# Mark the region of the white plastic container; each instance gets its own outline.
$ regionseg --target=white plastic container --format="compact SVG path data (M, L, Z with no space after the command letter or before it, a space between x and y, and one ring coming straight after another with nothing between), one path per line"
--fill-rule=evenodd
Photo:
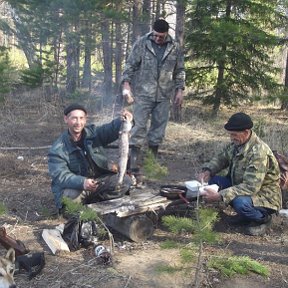
M288 217L288 209L281 209L279 212L280 215L284 217Z
M216 184L209 185L206 183L205 183L202 185L199 181L195 180L191 180L193 181L187 181L186 180L185 185L188 190L187 189L186 197L195 197L203 195L205 193L204 190L206 188L211 188L217 192L218 192L219 188L220 187Z
M187 189L186 197L195 197L197 196L199 192L199 188L202 186L200 182L196 180L190 180L192 181L187 181L186 180L185 185Z

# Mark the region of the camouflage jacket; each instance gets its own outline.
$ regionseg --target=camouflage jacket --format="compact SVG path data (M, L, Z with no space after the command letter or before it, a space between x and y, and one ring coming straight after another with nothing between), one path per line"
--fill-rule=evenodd
M239 149L240 151L235 152L236 146L232 143L228 144L221 152L203 167L211 170L213 176L222 170L228 167L228 176L230 176L232 183L231 187L221 190L220 193L223 197L223 201L227 204L237 196L240 195L248 195L252 197L254 206L260 206L276 210L278 211L281 207L282 197L280 187L280 173L278 163L271 150L266 143L264 143L252 130L252 134L248 142Z
M64 189L68 188L82 190L84 185L84 181L88 174L88 162L85 156L86 154L90 155L92 160L97 166L102 174L112 173L111 172L108 167L108 160L103 147L110 143L114 142L119 136L119 132L122 121L118 118L107 124L98 127L94 125L87 125L84 129L85 136L84 137L84 148L83 150L75 145L70 136L68 130L62 133L59 138L55 141L49 151L48 158L48 163L49 173L52 179L51 189L54 194L55 203L57 208L61 208L62 206L61 200Z
M173 40L170 35L168 35L167 44L162 60L158 63L156 54L153 48L151 39L152 33L148 33L136 41L127 60L123 75L122 81L126 81L132 84L133 89L133 93L135 97L152 99L154 101L159 101L168 100L175 96L175 89L184 89L185 80L184 61L183 54L178 43Z

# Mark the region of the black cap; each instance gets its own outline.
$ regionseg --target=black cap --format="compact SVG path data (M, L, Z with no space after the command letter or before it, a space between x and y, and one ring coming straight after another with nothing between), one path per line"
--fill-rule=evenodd
M153 25L153 30L159 33L163 33L168 32L169 28L169 24L163 19L159 19L155 21Z
M87 111L85 107L80 104L76 103L74 103L68 106L64 109L64 115L66 115L66 116L72 111L77 110L81 110L85 112L86 115L87 113Z
M242 112L238 112L240 113L236 113L231 116L228 121L224 126L225 129L229 131L242 131L247 129L251 129L253 127L253 123L249 115L246 114Z

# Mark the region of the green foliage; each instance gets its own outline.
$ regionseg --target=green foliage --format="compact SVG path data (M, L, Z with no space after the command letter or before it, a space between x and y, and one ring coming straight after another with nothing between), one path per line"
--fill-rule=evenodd
M212 231L214 223L218 220L218 213L212 209L206 209L199 209L199 222L193 219L189 218L173 216L174 215L164 216L162 219L164 225L173 233L178 234L184 232L188 232L193 233L193 242L198 243L201 241L208 243L214 243L219 241L219 237L217 233Z
M170 249L177 248L179 247L179 243L173 240L168 240L170 239L166 240L161 243L160 244L160 248L165 249Z
M195 224L193 220L191 218L179 217L173 215L163 216L162 219L163 225L167 227L172 233L179 234L183 232L193 232L195 229Z
M266 277L270 274L268 268L256 261L247 256L232 256L230 257L213 257L209 260L208 265L208 267L213 268L221 272L221 274L226 275L224 276L230 277L236 274L248 274L249 272L253 272Z
M29 87L32 88L40 87L44 82L46 80L51 76L51 68L49 67L43 67L43 65L38 63L36 64L35 64L29 68L25 69L21 71L21 80L24 85Z
M204 103L212 104L219 109L220 103L231 105L251 100L251 92L256 92L260 94L264 91L273 91L279 87L276 76L281 71L275 66L273 52L281 41L281 35L273 33L287 22L287 18L277 5L276 1L265 0L261 1L237 1L232 4L226 1L204 0L195 1L188 1L189 11L186 16L186 40L187 60L193 61L193 65L188 65L187 74L187 80L195 88L197 96L201 96Z
M189 247L185 247L180 250L180 254L182 262L184 263L188 263L195 262L196 256L197 255L196 252L197 252L195 246L194 248Z
M0 98L2 93L3 94L10 92L11 89L14 81L13 76L13 74L15 71L14 67L13 67L9 58L7 49L3 47L0 46L0 76L1 74L0 81Z
M78 215L82 211L84 207L81 203L77 203L73 201L69 198L67 197L63 197L62 202L65 208L65 212L66 212L70 215Z
M98 217L97 213L92 209L87 207L83 207L85 208L81 211L80 215L80 219L83 221L89 221L96 220Z
M69 215L79 215L81 220L85 221L96 220L98 217L97 213L92 209L88 207L85 207L83 204L74 202L69 198L64 196L62 202L65 208L65 212Z
M3 215L7 213L7 209L4 203L2 202L0 202L0 216Z
M65 213L66 213L71 216L77 216L79 215L81 221L95 221L99 226L97 230L97 235L99 239L103 239L107 236L107 232L103 226L102 221L100 221L99 215L92 209L83 205L84 204L73 202L71 198L65 197L63 197L62 201L63 205L65 208Z
M159 265L155 267L155 271L158 273L168 273L170 274L175 273L179 271L182 271L183 267L179 266L163 265Z
M154 156L152 152L151 151L147 151L147 154L144 159L143 167L145 176L149 178L150 179L160 179L168 175L168 171L167 167L160 165L160 164Z

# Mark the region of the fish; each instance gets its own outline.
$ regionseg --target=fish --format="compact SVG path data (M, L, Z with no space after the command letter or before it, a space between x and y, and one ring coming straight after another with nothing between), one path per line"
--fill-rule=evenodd
M123 183L124 177L127 169L127 165L129 156L129 144L130 132L132 128L132 121L131 121L124 116L119 133L119 151L118 172L118 180L117 187L119 187L120 188Z

